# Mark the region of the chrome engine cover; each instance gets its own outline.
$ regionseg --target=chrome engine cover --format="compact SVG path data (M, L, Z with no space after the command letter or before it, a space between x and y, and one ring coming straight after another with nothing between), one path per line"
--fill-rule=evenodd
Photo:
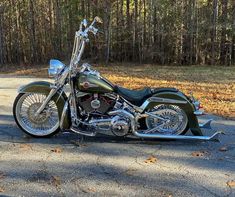
M87 113L93 114L92 113L98 114L98 113L103 115L109 111L111 109L112 109L115 103L115 99L109 97L105 94L95 94L89 93L91 94L85 94L84 96L78 97L77 98L77 102L80 107Z
M129 133L130 129L130 122L127 118L117 115L118 116L114 116L111 121L111 126L110 126L112 133L116 136L121 137L125 136Z

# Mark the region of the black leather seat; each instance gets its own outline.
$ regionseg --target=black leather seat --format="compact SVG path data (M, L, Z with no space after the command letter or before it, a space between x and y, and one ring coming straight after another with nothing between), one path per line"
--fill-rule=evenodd
M151 88L146 88L139 90L130 90L122 87L116 86L115 87L115 92L121 96L128 101L135 105L139 106L148 98L152 95L152 93Z
M155 94L166 91L167 92L177 92L178 90L174 88L157 88L153 89L149 88L145 88L140 90L130 90L122 87L116 86L114 88L115 92L121 96L128 101L135 105L140 106L141 106L146 99L150 97L154 94Z

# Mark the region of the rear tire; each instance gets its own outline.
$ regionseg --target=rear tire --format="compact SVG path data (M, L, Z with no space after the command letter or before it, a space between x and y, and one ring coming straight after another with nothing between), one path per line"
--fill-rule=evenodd
M16 123L20 129L28 135L35 137L42 137L40 138L50 137L54 135L60 131L59 123L59 119L58 108L55 102L51 100L43 111L39 116L35 117L34 115L40 105L46 97L47 95L40 93L20 93L16 98L13 105L13 115Z
M156 133L164 135L183 135L189 130L188 119L186 114L180 107L173 105L158 105L148 111L153 112L154 112L159 116L161 116L161 118L166 118L166 116L168 116L167 118L171 117L172 115L173 119L173 120L169 122L170 123L166 126L168 127L164 132L164 128L160 129L161 127L158 129L162 131L156 131ZM155 122L153 123L156 124L154 119L156 118L146 117L148 118L143 118L139 120L140 128L141 130L145 130L154 128L155 127L150 124L150 120L148 119L153 119L151 120ZM175 132L172 127L171 129L170 126L171 126L178 123L179 127L175 128ZM164 111L164 113L160 112L160 111ZM158 113L159 110L160 113ZM160 122L162 125L161 121ZM167 131L168 128L168 133Z

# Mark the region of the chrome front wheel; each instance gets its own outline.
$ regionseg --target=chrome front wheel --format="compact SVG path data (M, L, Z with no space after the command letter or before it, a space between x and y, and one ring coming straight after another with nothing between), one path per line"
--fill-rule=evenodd
M186 133L188 129L188 119L186 114L183 109L182 110L179 106L173 105L158 105L149 111L149 112L155 115L154 117L149 115L146 119L147 132L154 133L156 133L164 135L180 135Z
M13 108L13 112L15 120L18 126L26 133L35 137L47 137L55 134L55 133L59 131L59 118L58 109L56 104L53 100L49 101L49 102L45 108L40 114L36 116L35 114L36 112L43 102L46 99L47 95L40 93L21 93L16 97Z

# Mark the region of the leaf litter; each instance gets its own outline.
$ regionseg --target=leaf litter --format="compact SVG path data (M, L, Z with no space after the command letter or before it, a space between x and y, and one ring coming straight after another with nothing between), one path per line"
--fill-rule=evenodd
M147 158L144 162L148 164L152 164L157 162L157 158L156 157L152 155L152 157L151 155L148 159Z
M53 149L52 148L51 152L58 153L62 153L62 149L58 147L57 147Z

